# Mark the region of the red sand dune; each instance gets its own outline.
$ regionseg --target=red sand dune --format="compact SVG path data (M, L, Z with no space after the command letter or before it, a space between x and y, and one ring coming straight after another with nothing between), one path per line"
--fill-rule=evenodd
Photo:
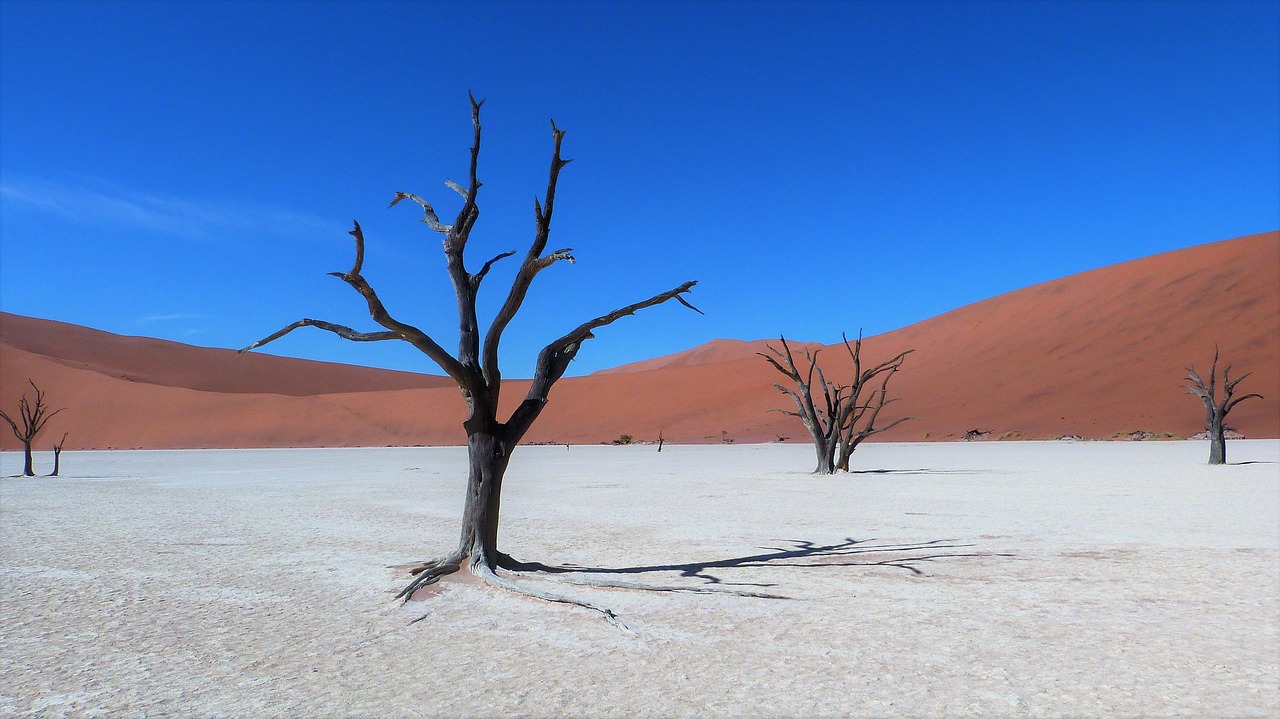
M885 412L918 417L881 436L887 440L956 439L972 428L1021 438L1108 437L1140 431L1188 436L1203 428L1199 402L1180 387L1188 363L1207 372L1215 343L1238 370L1254 372L1240 387L1267 396L1240 404L1228 423L1249 437L1280 437L1280 231L1156 255L1008 293L865 341L866 360L879 361L903 349L915 348L890 390L903 399ZM48 445L68 431L67 448L166 448L461 444L464 405L445 378L191 347L149 339L122 337L70 325L3 314L0 318L0 405L12 411L30 376L64 412L51 421L41 442ZM785 407L788 400L771 386L782 377L755 355L762 343L720 340L684 352L560 382L526 441L601 442L629 433L638 439L689 442L804 440L799 420L768 410ZM843 347L824 348L820 356L828 377L837 378L849 367ZM504 402L512 408L528 386L516 380L505 387ZM832 318L836 328L858 326L858 316ZM0 448L16 448L12 436L0 438Z
M137 383L179 387L211 392L284 394L299 396L330 393L453 386L448 378L251 353L239 357L234 350L200 348L164 340L121 336L63 323L0 313L0 345L44 356L66 365Z

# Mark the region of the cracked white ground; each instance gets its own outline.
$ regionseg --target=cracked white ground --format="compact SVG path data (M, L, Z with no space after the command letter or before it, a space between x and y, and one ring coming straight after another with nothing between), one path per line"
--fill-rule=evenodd
M456 545L466 476L464 448L62 453L62 478L19 479L20 454L0 459L0 716L899 716L1275 716L1280 702L1280 440L1229 442L1229 467L1208 467L1206 442L1067 442L872 444L857 450L853 475L812 476L813 450L802 445L518 447L505 482L499 547L519 560L626 572L586 574L642 583L740 586L788 596L789 600L576 587L530 578L520 580L610 607L635 633L623 632L588 610L537 601L452 576L425 602L392 602L407 577L387 567L441 554Z

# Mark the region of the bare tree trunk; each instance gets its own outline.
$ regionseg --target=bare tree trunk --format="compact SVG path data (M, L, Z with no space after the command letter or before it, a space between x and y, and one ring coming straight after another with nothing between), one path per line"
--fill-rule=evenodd
M503 559L497 544L502 482L512 451L544 408L552 385L562 377L584 341L596 337L593 332L637 311L673 300L698 312L683 296L697 283L693 281L585 322L542 348L527 396L504 423L497 421L502 376L499 367L499 346L506 327L518 312L536 275L558 262L576 262L569 248L546 252L559 173L570 162L560 157L564 132L551 122L554 147L546 193L541 202L535 198L535 236L502 305L482 337L478 320L477 295L481 283L495 263L517 252L501 252L484 263L477 273L469 272L463 257L472 228L479 216L477 167L481 137L480 108L483 102L471 97L473 136L468 186L446 181L447 185L465 199L453 225L444 225L431 204L414 193L396 192L390 206L408 200L423 208L422 222L442 236L447 269L457 300L459 346L456 358L424 331L394 318L362 273L366 240L358 221L349 234L355 239L355 258L350 271L329 273L347 283L365 299L371 318L385 330L364 333L343 325L307 318L295 322L240 351L248 352L302 327L316 327L355 342L406 341L424 353L457 383L471 412L464 424L468 439L469 477L459 546L454 553L424 563L412 573L416 578L397 595L407 601L417 590L460 568L463 562L487 583L547 600L568 603L598 611L616 623L616 618L605 608L577 600L519 587L495 573Z
M498 555L497 540L502 482L510 458L504 441L498 434L490 432L475 432L468 436L469 474L458 554L473 567L482 565L491 569L495 568Z
M56 477L59 475L60 463L60 455L69 432L65 432L61 438L54 446L54 465L53 470L49 476Z
M814 472L818 474L833 474L835 470L835 459L837 448L837 437L824 435L815 429L811 433L813 437L817 459L817 464Z
M839 445L839 449L838 458L835 467L837 471L849 472L851 456L861 442L865 437L855 434L852 439L846 436L842 436Z
M24 454L24 476L30 477L35 476L33 469L33 459L31 441L29 440L23 440Z
M1209 465L1220 465L1226 463L1226 449L1225 426L1221 417L1214 416L1209 425L1210 452Z
M839 419L845 388L827 382L817 362L817 352L804 351L809 366L803 376L795 361L794 356L785 337L780 337L782 348L781 352L765 342L766 348L770 354L757 353L778 371L788 377L795 389L774 383L773 387L793 398L798 411L774 410L800 419L812 437L817 457L817 464L814 472L818 474L834 474L834 458L840 435ZM813 398L813 388L815 373L818 386L822 391L823 406L818 405Z
M835 448L829 444L818 457L818 463L814 473L821 474L834 474L836 470L835 461Z

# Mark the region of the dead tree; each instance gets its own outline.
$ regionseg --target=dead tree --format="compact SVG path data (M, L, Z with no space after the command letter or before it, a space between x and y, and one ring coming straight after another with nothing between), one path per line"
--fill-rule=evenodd
M835 466L835 470L848 472L851 455L864 440L914 418L902 417L882 427L876 427L876 422L883 407L901 398L888 399L887 386L893 375L899 371L907 355L915 350L909 349L889 360L864 370L861 361L862 338L861 334L852 346L842 333L842 339L853 361L853 382L847 392L847 414L843 421L839 442L839 456ZM873 387L877 376L882 378L879 385L870 391L863 400L863 393L868 387Z
M765 342L769 354L756 353L789 378L791 387L775 382L774 387L792 398L797 406L796 411L774 410L800 419L811 435L817 456L817 463L814 474L832 474L835 470L835 456L841 435L841 409L845 404L844 388L828 382L816 361L819 350L811 353L806 349L804 353L808 365L802 374L796 363L794 355L785 337L780 337L782 351ZM821 404L815 403L813 389L815 373L822 393Z
M37 387L31 379L27 380L35 392L35 401L33 405L23 393L19 402L19 418L17 422L1 409L0 416L8 423L17 439L24 445L24 476L35 476L33 469L32 442L45 425L51 418L65 409L63 408L50 412L45 400L44 392Z
M1209 465L1226 464L1225 419L1230 411L1241 402L1250 398L1263 398L1255 392L1234 398L1236 386L1251 373L1247 373L1237 379L1231 379L1230 374L1232 368L1229 364L1222 372L1222 395L1220 400L1217 395L1217 368L1219 357L1219 348L1215 345L1215 354L1209 377L1208 383L1191 367L1187 367L1188 375L1184 378L1192 383L1186 386L1188 392L1200 398L1206 410L1206 426L1210 441Z
M838 471L849 471L849 461L854 450L869 437L892 428L911 418L902 418L882 427L875 427L882 407L895 401L887 398L887 386L890 379L901 367L905 357L911 350L904 351L892 359L863 370L861 359L862 340L860 336L852 346L844 337L844 342L853 362L853 381L846 385L828 381L817 362L818 351L804 353L807 366L803 373L797 366L793 352L783 336L781 351L766 343L769 354L757 353L790 379L792 387L774 383L775 388L791 397L796 405L797 411L775 410L800 418L813 440L817 457L816 474L832 474ZM820 401L814 401L814 374L821 392ZM881 377L878 388L874 381Z
M366 244L358 222L350 233L355 239L355 261L349 271L331 273L355 289L364 299L373 320L384 330L364 333L348 327L312 319L301 319L240 351L257 348L301 327L314 326L356 342L396 340L408 342L426 355L457 383L468 409L463 426L468 440L469 472L460 538L456 549L415 569L415 578L397 596L408 601L416 590L464 566L488 583L542 599L578 605L601 612L614 623L619 623L606 607L512 584L507 571L518 565L497 548L502 481L513 451L547 404L551 387L561 378L585 341L594 338L593 332L635 312L673 300L698 311L682 297L696 285L693 281L589 320L550 342L539 353L534 375L525 398L504 422L498 416L502 378L499 368L499 347L505 329L516 315L536 275L559 261L575 262L569 248L546 252L560 171L569 161L561 158L562 131L552 122L553 150L546 193L541 202L535 198L535 235L503 303L482 337L476 306L478 289L494 264L517 253L504 251L485 262L476 273L468 270L464 258L469 236L479 214L477 196L481 185L477 173L481 136L480 110L483 102L471 97L473 143L470 149L469 182L465 187L451 181L445 183L464 200L453 224L443 225L431 204L414 193L396 192L390 206L409 199L423 210L422 222L443 237L443 249L455 296L460 332L457 356L443 349L427 332L392 316L361 272Z
M54 464L53 469L49 476L51 477L55 477L59 476L60 466L60 455L69 432L64 432L61 438L54 446Z

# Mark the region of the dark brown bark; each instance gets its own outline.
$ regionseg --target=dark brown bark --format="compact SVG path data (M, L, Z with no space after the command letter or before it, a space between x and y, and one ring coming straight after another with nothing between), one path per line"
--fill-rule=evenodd
M473 132L468 186L445 182L465 200L452 226L443 224L432 206L418 195L397 191L390 206L408 199L423 208L422 222L442 236L447 270L455 292L460 340L456 356L449 354L424 331L392 317L362 273L365 239L358 223L354 224L355 260L350 271L333 273L363 296L371 316L386 331L364 332L320 320L304 319L287 326L241 351L254 349L304 326L315 326L353 341L405 340L436 362L458 385L469 410L464 426L468 440L470 470L460 540L456 552L421 566L414 580L399 595L407 599L418 589L465 564L492 583L512 588L495 574L500 556L497 540L502 482L513 451L545 407L552 386L561 378L585 341L594 337L593 331L644 308L675 300L696 311L682 296L691 291L696 282L687 282L675 288L588 321L543 347L527 395L504 424L497 419L501 388L499 348L503 332L519 310L536 275L561 260L575 262L569 248L546 253L560 171L571 161L561 158L561 146L565 133L552 122L553 149L547 191L541 202L535 200L535 236L503 303L482 338L476 309L479 286L496 262L515 254L514 250L497 254L473 274L467 270L464 255L471 230L479 214L477 199L481 184L477 176L481 136L480 111L483 102L471 97ZM592 604L525 591L541 598L572 603L612 614Z
M60 455L67 437L69 433L64 432L63 436L54 446L54 464L53 469L49 476L54 477L59 476L60 468Z
M500 513L502 483L510 457L502 437L495 433L477 432L468 436L469 475L462 521L462 527L457 554L470 564L482 563L494 568L498 555L497 537Z
M806 371L802 374L796 364L795 357L785 337L780 337L782 352L767 343L766 348L771 354L757 353L790 380L790 386L774 384L775 388L791 397L796 405L798 411L774 410L800 419L810 434L814 444L817 462L814 474L832 474L835 470L835 456L840 439L840 409L844 400L843 393L846 389L827 382L817 362L818 352L804 352L807 363ZM815 403L813 392L814 374L823 393L821 405Z
M1252 398L1262 398L1261 394L1253 393L1234 397L1236 386L1251 373L1232 380L1230 376L1232 367L1228 365L1222 372L1222 397L1218 398L1217 366L1219 359L1219 349L1215 345L1215 354L1207 382L1191 367L1187 367L1188 375L1184 378L1192 383L1186 387L1189 393L1199 397L1206 411L1206 426L1210 442L1210 451L1209 464L1216 465L1226 464L1226 454L1225 421L1229 412L1242 401Z
M64 409L60 409L50 412L43 393L30 378L28 381L35 393L35 402L31 403L24 392L20 399L18 421L13 420L5 411L0 410L0 418L9 424L16 438L24 445L24 476L34 476L32 449L32 442L50 419Z

